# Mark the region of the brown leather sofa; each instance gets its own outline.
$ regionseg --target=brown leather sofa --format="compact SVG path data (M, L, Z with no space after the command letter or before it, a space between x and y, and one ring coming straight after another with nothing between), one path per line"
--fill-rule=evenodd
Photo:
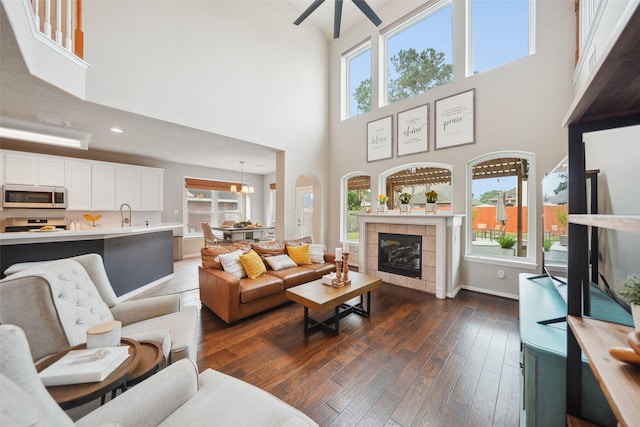
M241 279L225 271L216 256L242 249L244 253L248 253L252 249L264 259L270 256L286 254L286 247L313 243L310 237L305 238L281 242L275 241L251 243L237 243L230 245L209 246L201 249L202 264L199 268L199 281L200 297L202 304L211 310L228 324L288 302L284 291L288 288L319 279L324 275L335 271L334 254L324 253L324 262L301 265L275 271L265 262L267 271L254 279L246 277Z

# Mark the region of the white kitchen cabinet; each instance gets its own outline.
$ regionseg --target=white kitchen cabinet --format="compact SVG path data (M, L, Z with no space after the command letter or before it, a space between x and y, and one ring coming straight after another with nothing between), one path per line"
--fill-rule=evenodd
M34 185L63 187L67 188L67 209L89 211L117 211L123 203L128 203L133 211L163 211L163 169L91 160L87 160L6 150L0 150L0 184Z
M91 196L91 207L92 211L101 210L111 211L116 210L116 193L115 189L116 169L116 165L112 163L100 162L92 162L92 169Z
M67 160L65 164L65 169L66 177L65 177L67 192L67 210L92 210L92 163L88 161L74 160Z
M44 157L37 156L37 185L48 186L65 187L65 162L64 158L50 156Z
M116 208L119 209L122 204L128 204L131 208L131 210L137 211L141 210L140 207L140 167L128 165L116 165L116 187L115 191L116 197Z
M5 154L1 149L0 151L0 186L3 186L5 182L5 165L4 160ZM4 190L0 195L0 210L3 210L2 203L4 199Z
M163 170L161 169L141 167L140 170L140 211L163 211Z
M33 154L17 152L5 152L5 183L8 184L31 185L37 185L37 159Z
M30 153L14 152L4 152L4 159L5 164L4 179L6 184L52 186L61 187L65 187L65 163L63 158L52 156L42 156Z

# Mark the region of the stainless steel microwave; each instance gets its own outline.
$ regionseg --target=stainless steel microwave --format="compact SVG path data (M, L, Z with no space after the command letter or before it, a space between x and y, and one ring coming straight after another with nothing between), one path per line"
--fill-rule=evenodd
M35 208L64 209L67 205L67 196L66 189L61 187L27 186L23 185L4 185L3 190L3 208Z

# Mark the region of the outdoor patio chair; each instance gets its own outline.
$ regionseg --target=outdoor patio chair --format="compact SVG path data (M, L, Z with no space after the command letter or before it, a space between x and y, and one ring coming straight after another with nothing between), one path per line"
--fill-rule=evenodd
M487 224L479 224L477 225L476 234L479 238L480 236L480 234L482 234L482 238L486 238Z
M498 238L503 236L506 228L504 224L499 223L497 224L496 224L493 230L490 230L490 239L493 240L494 238Z

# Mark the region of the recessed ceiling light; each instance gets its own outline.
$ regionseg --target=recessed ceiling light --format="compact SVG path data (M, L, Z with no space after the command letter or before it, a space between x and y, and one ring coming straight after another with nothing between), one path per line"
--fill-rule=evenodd
M110 130L111 131L115 133L123 133L123 130L121 128L115 127L111 127Z

